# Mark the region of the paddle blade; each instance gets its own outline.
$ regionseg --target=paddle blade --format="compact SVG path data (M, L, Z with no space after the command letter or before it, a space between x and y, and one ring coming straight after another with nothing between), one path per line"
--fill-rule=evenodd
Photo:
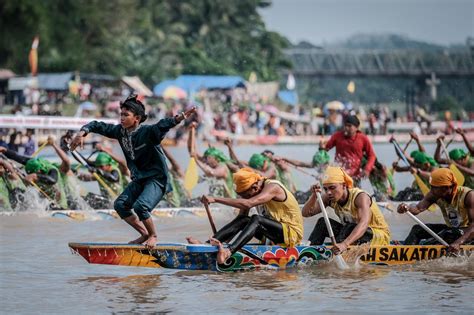
M333 255L334 259L338 268L342 270L346 270L350 268L349 267L342 256L340 255Z
M430 189L417 174L413 174L415 178L417 184L421 191L424 196L426 196L430 190Z
M191 192L197 184L198 182L198 169L197 164L194 158L190 158L187 169L185 173L184 184L185 189Z
M463 186L463 185L465 181L464 175L462 173L459 169L455 164L451 164L450 163L449 168L453 173L456 179L459 186Z

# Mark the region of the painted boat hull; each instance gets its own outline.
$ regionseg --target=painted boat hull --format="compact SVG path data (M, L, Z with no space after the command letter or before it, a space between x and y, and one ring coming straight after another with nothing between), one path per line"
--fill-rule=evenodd
M175 243L167 244L158 244L152 249L147 249L142 245L137 245L106 243L70 243L69 246L73 252L81 256L88 262L92 264L102 264L143 267L194 270L229 271L238 271L260 269L285 269L294 267L300 264L308 264L331 260L332 254L329 246L299 246L292 248L285 248L278 246L254 245L246 245L241 251L237 252L224 264L217 264L216 259L217 247L209 245L196 245ZM360 260L365 263L387 265L396 265L411 264L421 261L436 259L445 256L447 252L445 247L441 245L390 245L386 246L373 246L368 249L368 253L361 256ZM461 247L464 253L470 255L474 250L474 245L466 245Z
M147 249L142 245L91 243L70 243L69 246L73 252L81 256L88 262L92 264L103 264L129 266L157 268L162 268L192 270L231 271L238 271L258 269L284 269L293 267L300 263L311 263L317 261L327 261L332 255L331 250L324 246L301 246L290 248L283 248L279 246L247 245L240 251L236 253L224 264L216 264L217 247L209 245L173 244L158 244L152 249Z

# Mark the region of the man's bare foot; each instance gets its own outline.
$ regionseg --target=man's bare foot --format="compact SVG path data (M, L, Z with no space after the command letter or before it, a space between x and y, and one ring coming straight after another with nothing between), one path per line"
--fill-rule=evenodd
M155 246L157 242L157 238L156 235L151 235L153 236L149 236L145 242L142 244L144 245L148 248L150 249L154 247Z
M141 244L147 240L148 239L148 235L141 235L140 237L136 239L129 242L128 244Z
M216 246L218 246L217 260L218 264L222 264L226 262L228 258L232 255L231 251L227 248L225 248L219 240L214 238L210 238L210 244Z
M187 242L190 244L202 244L202 242L198 240L191 236L187 236L189 237L186 237Z

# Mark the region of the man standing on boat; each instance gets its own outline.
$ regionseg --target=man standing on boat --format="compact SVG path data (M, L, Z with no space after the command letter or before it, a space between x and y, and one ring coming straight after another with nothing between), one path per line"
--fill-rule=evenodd
M372 145L368 137L359 130L360 120L355 116L348 116L345 120L344 125L344 129L333 134L326 144L325 149L328 151L334 147L336 148L335 162L342 164L341 165L347 173L350 176L357 182L363 178L368 176L373 169L376 158L375 153ZM364 167L362 169L362 163L364 156L367 161Z
M71 144L71 150L82 144L85 136L91 131L113 139L117 139L124 153L132 180L127 186L121 195L115 200L114 207L120 217L140 233L140 237L130 243L142 243L149 247L153 247L157 240L156 230L153 222L150 213L162 198L168 189L169 183L166 161L160 145L167 132L196 111L195 107L174 117L161 119L158 123L150 125L141 125L147 118L144 105L138 100L136 95L130 95L121 105L121 117L120 124L116 125L93 121L82 127L80 132L73 140Z
M335 235L337 243L333 251L337 254L344 252L350 244L359 244L369 242L373 245L388 245L390 241L390 232L387 224L377 204L370 196L367 192L353 186L353 179L340 167L329 166L323 176L323 186L325 193L322 197L324 205L332 207L335 211L336 215L340 218L341 223L330 218L331 225ZM317 199L316 193L321 191L319 184L311 186L313 193L304 206L302 211L304 217L309 217L317 214L321 212ZM324 218L320 218L317 223L309 238L311 245L319 245L323 244L326 237L329 237L325 223Z
M417 204L413 206L402 203L398 206L398 213L404 213L409 211L416 216L427 209L435 203L440 207L446 224L427 224L427 226L450 244L450 250L459 250L459 246L467 242L473 233L474 229L474 193L472 189L462 186L458 187L457 181L452 171L447 168L439 168L431 173L431 187L429 193ZM422 239L428 239L432 236L417 224L411 230L404 243L407 245L412 245L419 244Z
M219 247L217 259L218 263L224 263L230 256L241 248L256 236L264 236L274 243L290 247L297 245L303 238L303 220L299 206L293 194L278 181L265 178L249 168L243 168L233 174L233 179L239 199L203 196L202 203L218 203L240 209L239 215L215 234L210 243ZM261 207L264 215L256 214L248 217L249 210L254 207ZM220 243L231 240L239 233L238 237L226 247ZM194 243L194 239L188 237L189 242Z

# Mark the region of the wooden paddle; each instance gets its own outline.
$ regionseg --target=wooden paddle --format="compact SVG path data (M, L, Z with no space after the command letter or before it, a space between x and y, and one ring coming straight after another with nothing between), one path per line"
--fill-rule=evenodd
M48 142L46 141L30 156L33 158L37 156L48 144Z
M449 163L450 163L449 168L453 173L459 186L461 186L463 185L465 181L465 177L464 176L457 166L453 162L450 158L443 140L442 139L438 139L440 140L441 147L443 150Z
M244 248L241 248L237 251L239 251L254 259L258 260L262 265L268 265L268 262L266 261L261 257L249 251ZM217 231L209 206L207 202L203 202L209 221L212 230L214 235L218 232Z
M317 201L319 204L319 206L323 215L328 233L330 238L333 245L334 246L337 244L329 219L326 209L321 196L319 192L316 193L317 197ZM334 255L334 258L339 269L347 269L349 268L343 257L339 254L340 255Z
M300 167L287 162L286 163L286 164L291 166L295 168L297 170L304 174L312 177L318 180L320 179L315 175L306 171L301 169Z
M408 141L403 149L403 153L405 153L411 143L413 139L414 138L410 138L410 140ZM396 162L398 163L400 161L401 157L399 156Z
M413 175L418 186L423 194L424 195L428 194L428 193L430 189L423 181L418 174L411 174ZM392 138L391 141L402 160L405 164L405 165L409 167L411 166L407 159L406 158L398 143L395 139Z
M198 171L198 167L194 157L195 151L195 129L196 128L192 127L190 134L191 139L190 140L190 150L191 156L185 173L184 180L184 188L191 194L192 191L197 184L198 182L199 176Z
M59 204L37 185L34 181L30 181L26 179L26 176L15 164L11 163L13 169L18 175L25 184L33 186L36 190L48 200L49 200L54 207L58 209L64 210L66 209L62 208ZM8 158L2 153L0 153L0 157L6 160L8 160Z
M207 202L203 202L203 204L205 208L209 221L210 224L214 235L218 232L217 231L212 215L210 211L209 206Z
M432 230L427 226L419 219L409 211L405 212L418 224L427 232L432 236L440 243L445 246L449 246L449 244L445 241L438 235Z

